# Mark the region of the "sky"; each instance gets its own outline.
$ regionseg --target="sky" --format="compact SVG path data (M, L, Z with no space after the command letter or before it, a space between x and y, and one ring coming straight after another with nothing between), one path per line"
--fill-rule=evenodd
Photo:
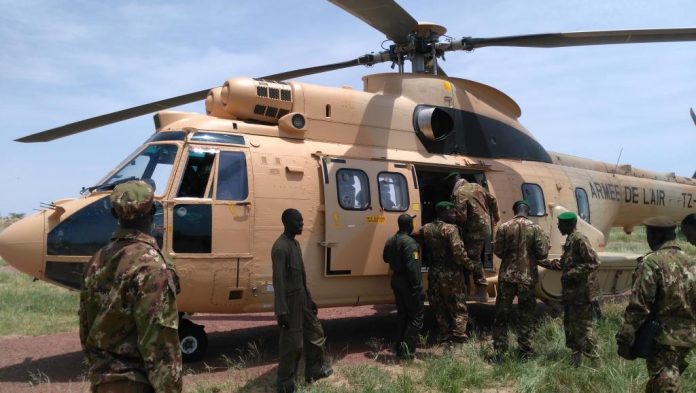
M257 76L353 59L366 53L380 51L384 35L327 1L202 0L193 1L0 0L0 192L0 214L30 213L44 202L79 196L80 189L94 184L155 132L152 116L148 115L46 143L25 144L12 141L22 136L128 107L221 85L228 77ZM442 66L449 75L489 84L511 96L522 107L521 121L546 149L613 163L618 160L636 167L690 177L696 169L696 129L689 116L689 107L696 107L696 42L614 45L552 49L520 48L481 48L471 52L449 52ZM696 1L572 1L535 0L519 1L402 1L398 3L417 20L443 24L452 38L613 29L696 27ZM368 68L359 67L301 78L303 82L362 89L362 75L391 71L387 63ZM176 109L204 113L203 101Z

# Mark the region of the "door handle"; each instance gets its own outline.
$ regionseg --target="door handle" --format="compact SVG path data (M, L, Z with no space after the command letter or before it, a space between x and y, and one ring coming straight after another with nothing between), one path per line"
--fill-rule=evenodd
M240 206L247 206L251 205L251 202L249 201L244 201L240 202L236 202L235 205Z

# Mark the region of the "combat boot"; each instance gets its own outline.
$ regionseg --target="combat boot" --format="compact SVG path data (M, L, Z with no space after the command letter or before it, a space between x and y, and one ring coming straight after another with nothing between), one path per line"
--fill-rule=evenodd
M570 361L570 365L577 368L581 366L582 364L582 352L578 351L574 351L571 355Z

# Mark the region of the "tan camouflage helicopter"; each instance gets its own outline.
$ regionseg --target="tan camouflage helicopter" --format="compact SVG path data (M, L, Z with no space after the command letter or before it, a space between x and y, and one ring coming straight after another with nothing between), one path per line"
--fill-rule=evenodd
M416 214L419 226L433 220L435 203L450 196L442 177L453 171L488 188L498 199L503 220L510 219L512 202L524 198L531 203L533 219L552 236L552 254L559 254L563 239L555 225L557 214L572 210L580 215L579 229L602 251L611 228L622 226L628 233L646 217L661 214L679 220L696 210L696 180L546 151L518 121L522 111L516 102L497 89L474 81L447 76L438 63L446 52L497 46L556 48L570 46L681 41L696 41L696 28L583 32L444 40L445 27L418 22L392 0L330 0L386 35L394 43L388 49L352 60L257 78L233 78L216 87L92 118L17 139L21 142L44 142L154 112L156 133L79 199L59 200L4 230L0 236L0 255L11 265L31 276L70 288L80 287L82 268L93 253L107 242L117 223L110 213L109 193L117 183L142 178L155 186L158 209L155 231L165 253L174 262L181 278L180 312L239 313L273 310L270 247L282 230L279 216L288 207L298 208L305 217L305 232L300 238L312 293L320 306L347 306L393 302L386 265L381 258L384 241L397 229L396 218L403 213ZM310 74L393 61L399 72L364 76L364 91L286 81ZM627 290L637 256L602 252L601 288L606 295ZM192 360L204 355L207 339L202 327L184 319L180 328L185 359ZM543 270L537 295L545 301L560 297L559 274ZM157 111L205 99L206 114ZM491 297L495 294L497 263L487 248L485 257Z

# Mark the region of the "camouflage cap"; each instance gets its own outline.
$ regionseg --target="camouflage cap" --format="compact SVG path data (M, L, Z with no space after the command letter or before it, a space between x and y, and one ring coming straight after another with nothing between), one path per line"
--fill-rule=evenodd
M564 212L560 214L559 213L558 220L561 221L567 221L565 222L572 221L577 221L577 217L576 213L572 212Z
M454 204L448 201L441 201L437 203L435 207L437 212L443 211L444 210L448 210L454 208L455 206Z
M133 180L117 185L114 189L110 197L112 205L119 219L126 220L132 220L150 213L153 203L154 192L150 185L141 180Z
M646 219L641 223L647 227L659 228L668 229L673 229L677 227L677 222L668 217L662 216L657 216Z
M512 207L514 211L520 205L525 205L528 207L530 207L529 203L525 200L519 200L515 202L514 203Z

